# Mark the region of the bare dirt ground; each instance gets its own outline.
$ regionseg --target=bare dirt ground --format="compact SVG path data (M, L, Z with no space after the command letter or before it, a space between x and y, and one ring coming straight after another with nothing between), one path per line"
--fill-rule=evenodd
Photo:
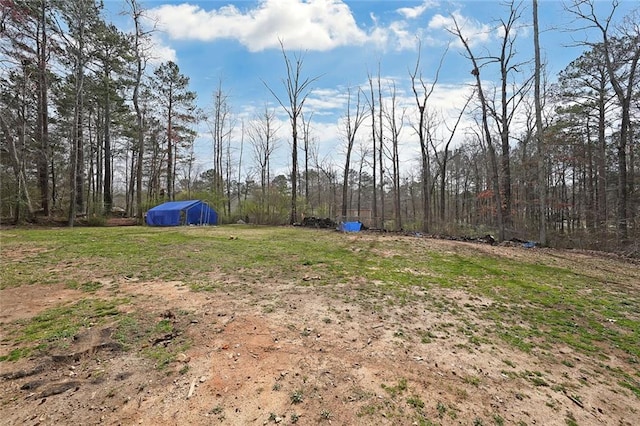
M462 325L460 317L446 310L433 312L415 304L375 312L363 305L344 301L354 288L327 289L313 285L314 276L299 277L311 285L265 279L257 283L243 281L239 270L238 276L218 276L214 270L211 276L223 281L228 291L194 292L181 282L143 282L116 276L91 297L129 296L131 302L120 309L148 313L151 317L169 319L182 338L192 342L167 368L160 370L138 351L125 350L113 339L113 326L94 327L77 335L65 351L45 357L0 363L0 425L104 424L109 425L231 425L264 424L408 425L417 424L468 425L512 424L531 425L640 425L640 400L630 392L621 392L607 371L618 366L618 354L613 353L608 360L592 359L565 346L527 354L498 341L469 347L468 337L456 330ZM551 263L581 265L598 274L623 274L622 282L640 287L639 266L589 253L483 246L444 241L424 240L422 244L452 251L485 250L515 259L542 255ZM29 286L0 290L0 322L4 324L33 317L48 308L87 297L87 293L58 286ZM448 299L455 306L490 308L492 300L474 297L460 290L441 289L436 296ZM163 341L147 342L147 346L172 344L173 334ZM482 319L471 318L477 327L483 327ZM12 347L0 347L0 354L7 354ZM427 341L414 337L429 334ZM560 383L564 391L553 390Z

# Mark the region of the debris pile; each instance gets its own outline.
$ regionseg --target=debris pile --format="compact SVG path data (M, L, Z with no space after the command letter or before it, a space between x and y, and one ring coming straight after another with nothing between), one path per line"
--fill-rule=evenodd
M497 243L495 239L491 234L485 234L487 235L475 237L467 236L442 235L435 235L434 238L442 239L446 240L468 242L473 242L489 244L493 245Z
M305 217L300 225L304 227L321 228L336 228L337 224L329 218L318 218L314 216L309 217Z

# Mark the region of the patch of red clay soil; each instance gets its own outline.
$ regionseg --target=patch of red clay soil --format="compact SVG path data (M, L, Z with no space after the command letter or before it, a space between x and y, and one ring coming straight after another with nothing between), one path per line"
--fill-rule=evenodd
M19 320L27 319L37 315L47 309L55 307L67 301L81 298L83 293L79 291L66 288L60 284L53 284L51 285L33 285L17 287L11 287L1 290L0 309L0 323L7 323Z

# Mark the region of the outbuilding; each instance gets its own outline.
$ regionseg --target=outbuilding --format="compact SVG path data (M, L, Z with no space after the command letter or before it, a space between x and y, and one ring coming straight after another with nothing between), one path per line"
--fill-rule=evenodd
M188 200L186 201L178 201L166 202L150 209L146 215L146 223L151 226L170 226L193 225L216 225L218 221L218 216L215 210L206 203L200 200Z

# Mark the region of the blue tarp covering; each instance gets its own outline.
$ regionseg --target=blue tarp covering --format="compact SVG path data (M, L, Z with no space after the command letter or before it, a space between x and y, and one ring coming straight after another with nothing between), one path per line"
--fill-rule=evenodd
M362 227L362 223L360 222L342 222L340 225L340 231L345 232L357 232L361 231Z
M218 216L216 212L204 202L199 200L190 200L186 201L181 201L167 202L151 209L147 212L146 219L146 223L151 226L168 226L191 225L216 225L218 220Z

